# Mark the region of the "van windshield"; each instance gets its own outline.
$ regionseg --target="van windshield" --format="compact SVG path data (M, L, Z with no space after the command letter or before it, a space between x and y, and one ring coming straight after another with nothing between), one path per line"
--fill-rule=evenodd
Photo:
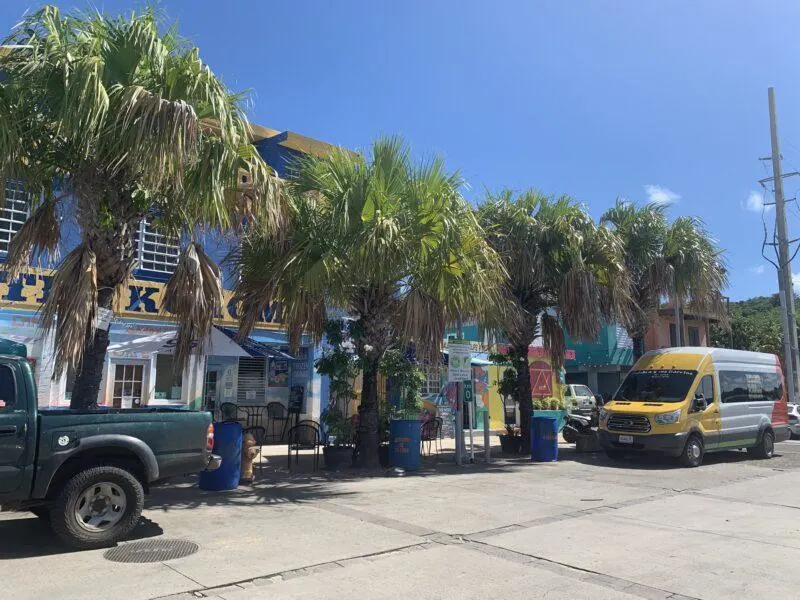
M684 400L697 374L697 371L687 370L642 370L630 372L616 393L614 400L637 401L679 402Z

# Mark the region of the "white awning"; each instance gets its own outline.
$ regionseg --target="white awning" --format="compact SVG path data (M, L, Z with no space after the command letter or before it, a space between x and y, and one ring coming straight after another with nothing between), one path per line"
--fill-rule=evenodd
M155 354L173 354L177 334L176 330L163 333L141 337L130 340L109 345L108 350L109 355L116 358L148 358ZM204 351L206 355L237 357L247 357L251 355L230 338L214 327L209 340L206 345Z

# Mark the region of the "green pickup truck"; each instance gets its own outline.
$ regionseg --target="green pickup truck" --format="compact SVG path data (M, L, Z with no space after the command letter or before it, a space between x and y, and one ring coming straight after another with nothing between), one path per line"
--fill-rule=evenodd
M157 407L128 410L99 410L82 412L69 410L38 410L35 383L30 365L23 357L0 354L0 504L3 510L27 510L50 522L57 535L70 546L83 549L104 547L124 538L139 521L146 491L156 480L220 467L220 458L212 454L213 428L210 413Z

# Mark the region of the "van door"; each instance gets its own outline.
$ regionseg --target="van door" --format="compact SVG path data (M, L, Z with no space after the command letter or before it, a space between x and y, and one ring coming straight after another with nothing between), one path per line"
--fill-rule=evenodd
M23 396L17 394L14 373L8 365L0 363L0 495L14 492L22 485L25 475L27 454L26 450L28 414Z
M690 407L690 415L696 420L703 435L705 445L707 449L712 449L717 448L720 442L721 416L719 402L720 398L715 383L713 374L705 374L700 379L693 395ZM706 404L705 410L696 410L694 404L694 399L701 397L705 400Z
M762 373L748 370L723 370L718 373L720 387L722 427L720 441L721 447L738 448L744 448L755 445L757 441L759 428L766 415L771 415L773 402L765 400L763 392Z

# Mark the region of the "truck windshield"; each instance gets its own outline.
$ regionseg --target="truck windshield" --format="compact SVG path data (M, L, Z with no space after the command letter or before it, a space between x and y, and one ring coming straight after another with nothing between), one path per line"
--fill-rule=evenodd
M637 401L679 402L685 398L696 376L697 371L685 370L642 370L630 372L615 395L614 400Z

